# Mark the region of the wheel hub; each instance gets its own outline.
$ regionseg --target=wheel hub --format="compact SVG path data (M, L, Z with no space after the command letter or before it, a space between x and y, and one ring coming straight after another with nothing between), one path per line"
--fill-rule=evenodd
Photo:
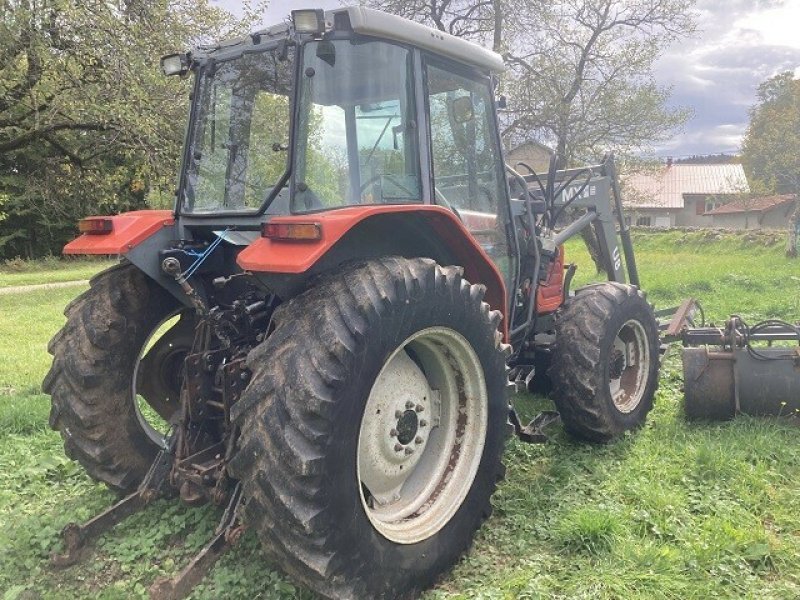
M398 433L397 436L398 442L402 445L407 445L414 440L419 428L419 419L415 410L406 410L398 420L396 429Z
M427 442L433 392L422 369L402 350L387 363L382 376L373 389L369 418L365 420L362 436L365 451L358 457L363 479L370 482L369 491L375 504L387 504L396 499L400 488L421 458Z

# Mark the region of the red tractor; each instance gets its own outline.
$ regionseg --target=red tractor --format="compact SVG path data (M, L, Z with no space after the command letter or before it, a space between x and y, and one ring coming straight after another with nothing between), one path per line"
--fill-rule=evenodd
M90 289L66 307L67 322L48 347L55 359L43 387L52 397L51 425L62 434L66 452L94 478L128 496L87 524L67 526L62 564L74 561L80 547L156 497L176 495L189 504L210 502L226 509L216 536L177 577L154 584L155 597L184 596L244 526L256 531L269 557L294 579L326 598L394 598L410 596L429 586L466 551L477 529L491 512L491 497L504 472L501 456L510 433L537 440L541 419L524 428L509 403L512 382L548 387L569 433L602 442L641 425L652 406L659 366L658 324L640 289L611 159L591 168L522 175L504 164L493 93L502 58L477 45L388 14L358 7L294 11L290 21L237 40L163 58L166 75L195 75L191 109L175 209L86 218L79 224L82 235L64 248L67 254L122 255L121 263L93 278ZM590 226L610 281L569 292L574 267L565 264L563 242Z

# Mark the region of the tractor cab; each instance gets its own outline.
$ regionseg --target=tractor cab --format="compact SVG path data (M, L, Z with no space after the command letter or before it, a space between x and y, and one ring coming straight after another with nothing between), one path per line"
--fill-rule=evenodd
M513 285L505 223L508 219L508 193L493 100L494 74L504 68L500 57L487 49L394 16L358 6L324 13L318 10L293 11L291 23L259 32L232 43L199 49L189 54L165 57L161 62L166 74L196 74L192 110L175 213L186 234L230 225L242 230L256 228L277 216L306 215L311 223L324 212L350 207L439 206L453 212L502 272L507 286Z

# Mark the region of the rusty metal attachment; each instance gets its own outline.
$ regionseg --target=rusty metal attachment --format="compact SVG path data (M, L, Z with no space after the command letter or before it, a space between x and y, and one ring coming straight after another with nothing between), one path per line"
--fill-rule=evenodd
M238 512L241 504L241 484L237 483L230 497L227 507L217 528L212 538L178 574L171 578L160 578L148 589L151 600L177 600L187 597L194 587L201 581L223 553L239 540L244 531L244 526L240 524Z
M69 523L61 532L64 544L64 552L51 555L51 562L53 566L62 568L70 566L81 560L90 543L128 517L142 509L150 502L169 493L167 482L169 473L173 463L171 449L164 449L158 455L138 489L84 524Z
M681 335L685 347L682 352L684 381L685 409L687 417L693 419L723 420L732 418L739 414L758 416L783 416L800 414L800 326L773 319L749 327L739 316L733 316L722 327L686 328Z
M538 414L530 421L528 425L523 426L516 411L512 408L509 414L509 421L515 433L520 440L527 443L538 444L545 444L549 439L545 429L552 425L560 422L560 414L556 411L549 410L543 411Z

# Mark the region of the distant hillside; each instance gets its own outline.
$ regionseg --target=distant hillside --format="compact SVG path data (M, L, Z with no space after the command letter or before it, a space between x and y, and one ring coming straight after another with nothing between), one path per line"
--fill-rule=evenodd
M692 155L692 156L673 159L673 164L738 164L742 162L740 156L728 154L713 154L711 155Z

